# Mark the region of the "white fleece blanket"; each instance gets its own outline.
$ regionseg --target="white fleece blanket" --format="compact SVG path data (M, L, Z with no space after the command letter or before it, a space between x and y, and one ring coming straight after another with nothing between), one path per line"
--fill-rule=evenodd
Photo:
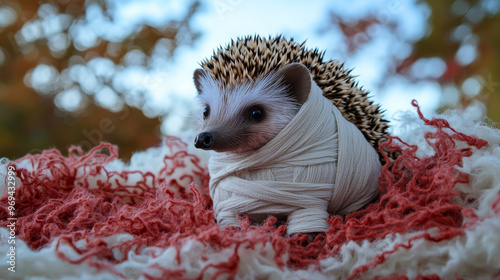
M500 189L500 134L498 130L467 119L455 112L441 117L449 121L451 126L461 132L475 135L490 143L481 149L472 151L472 156L464 158L462 165L454 167L470 176L468 182L457 184L454 189L465 194L456 198L456 203L469 206L481 218L461 234L447 240L436 242L423 238L410 241L412 237L425 233L432 235L435 230L431 229L414 232L389 235L379 239L359 241L349 241L340 247L338 253L321 260L317 266L298 268L285 264L293 256L288 252L284 253L284 265L276 262L275 255L280 254L270 242L249 246L242 244L221 248L195 239L184 242L178 247L161 248L144 245L136 251L129 251L127 260L110 266L127 279L195 279L201 274L201 279L225 279L233 277L237 279L343 279L352 278L367 279L403 275L415 280L420 275L435 275L443 279L497 279L500 275L500 207L492 203L498 200ZM60 258L61 252L73 260L81 256L75 249L62 242L56 251L57 242L53 242L37 250L30 249L23 240L17 239L15 272L9 272L9 258L6 254L11 246L8 242L9 230L4 227L0 229L0 279L20 279L33 280L56 279L91 279L95 280L124 279L106 269L99 269L88 260L74 264ZM117 160L107 165L108 170L137 170L159 174L164 162L158 158L171 155L172 151L164 146L137 153L132 158L129 165ZM427 126L413 113L402 114L398 127L403 140L418 147L420 156L429 156L433 154L423 136L425 132L435 130ZM132 238L130 234L118 233L107 237L105 245L112 249L113 254L118 257L122 254L119 245ZM235 274L215 274L217 270L214 266L229 261L236 263ZM7 160L2 160L0 166L0 183L4 189ZM182 271L177 274L162 275L162 268ZM357 268L371 263L370 268L357 274ZM198 170L198 166L191 165L187 162L184 170ZM380 262L380 253L392 251L384 256L384 261ZM76 243L80 247L86 247L83 240ZM178 177L179 181L187 185L185 178ZM131 177L126 180L133 181L138 178ZM197 171L191 173L196 178ZM170 176L179 176L174 172ZM476 200L468 200L471 196Z

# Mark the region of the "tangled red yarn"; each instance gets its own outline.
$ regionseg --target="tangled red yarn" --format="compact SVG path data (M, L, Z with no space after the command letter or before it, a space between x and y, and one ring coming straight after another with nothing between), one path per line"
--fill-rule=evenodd
M15 166L20 183L15 193L17 213L17 236L35 250L42 248L52 242L69 244L81 257L74 260L59 251L59 257L71 263L79 263L86 261L97 267L112 270L112 265L125 261L131 249L137 252L146 247L153 246L161 248L173 247L180 248L186 241L194 239L215 248L226 248L236 244L233 256L226 261L204 268L213 267L217 270L212 279L225 273L231 277L237 273L239 258L237 252L239 246L254 246L259 243L271 242L275 252L275 260L280 267L287 265L299 268L317 264L319 260L336 255L341 246L350 241L374 240L392 234L436 228L436 234L423 233L414 237L406 244L400 244L391 251L381 253L368 264L357 268L350 277L355 278L372 267L384 262L386 256L401 247L410 248L413 240L423 238L437 242L462 234L465 228L477 218L471 209L452 203L452 197L458 194L452 188L459 182L465 183L469 178L454 167L462 165L462 159L471 155L474 149L480 149L488 142L456 131L443 119L425 119L414 101L420 117L427 125L435 127L435 131L426 133L425 137L435 153L428 157L417 157L417 147L406 144L396 136L381 145L380 149L401 154L396 160L383 166L380 182L381 195L379 200L362 210L351 213L344 217L332 215L328 221L331 225L326 234L317 236L313 241L308 240L309 236L301 234L291 237L285 235L286 225L276 225L276 220L272 217L263 225L251 227L247 219L241 218L242 229L232 227L220 229L214 221L211 199L208 194L208 172L202 168L198 157L187 152L187 146L177 138L167 137L164 143L174 152L163 159L164 165L158 177L151 172L127 171L110 171L105 168L107 164L117 158L117 147L104 142L85 155L78 147L71 147L67 158L53 148L37 155L28 155L10 164ZM119 244L123 256L116 259L104 238L119 233L128 233L134 239ZM0 199L0 226L7 227L7 195ZM181 278L183 270L167 270L157 267L163 273L162 277ZM170 175L188 165L196 167L181 177L182 182ZM124 183L133 175L140 178L132 187ZM20 167L19 163L28 160L33 166L32 170ZM78 240L86 240L86 245L84 249L75 245ZM197 179L201 185L190 184L189 188L182 187ZM465 143L467 148L457 148L457 142ZM156 279L144 271L144 276L149 279ZM420 279L435 279L435 274ZM97 175L106 179L90 180Z

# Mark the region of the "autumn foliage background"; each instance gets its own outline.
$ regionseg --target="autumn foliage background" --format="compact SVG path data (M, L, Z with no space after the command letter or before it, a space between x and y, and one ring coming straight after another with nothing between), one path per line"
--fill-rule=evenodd
M193 25L194 18L205 9L214 9L220 12L232 7L237 2L226 0L179 2L188 7L182 15L168 19L157 25L141 22L105 33L106 27L114 22L112 11L117 2L110 0L80 0L22 1L2 0L0 4L0 157L17 158L29 153L36 153L53 146L65 152L70 145L78 145L87 150L102 140L118 145L121 157L127 160L134 151L142 150L160 143L161 123L176 114L171 109L153 110L146 101L150 88L127 84L126 74L131 68L145 73L169 65L180 49L196 46L203 35L203 30ZM478 108L494 122L500 122L500 4L495 0L450 0L436 1L428 0L417 2L428 7L429 12L425 36L410 42L412 51L405 55L392 55L388 59L391 66L385 72L383 81L391 81L390 77L403 76L415 83L421 80L436 80L441 87L439 112L452 108L464 110L471 106ZM327 12L329 21L310 31L328 36L329 29L336 27L341 33L347 54L353 54L374 39L370 30L375 26L396 30L398 23L384 18L383 10L372 9L365 17L347 17L332 3ZM446 66L440 75L415 74L415 70L432 59ZM177 107L192 111L191 104L181 99L172 101ZM190 118L178 125L183 129L193 128L195 122Z

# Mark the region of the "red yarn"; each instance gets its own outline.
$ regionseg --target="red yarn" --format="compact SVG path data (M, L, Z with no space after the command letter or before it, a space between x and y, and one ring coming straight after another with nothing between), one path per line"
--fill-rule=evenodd
M275 252L275 261L280 267L287 265L298 268L318 264L319 260L336 255L342 245L350 241L375 240L391 234L421 231L432 227L437 229L435 234L424 233L411 238L407 243L397 245L393 250L379 253L369 264L356 268L350 279L361 277L364 272L386 260L387 256L400 248L411 248L413 240L422 238L437 242L455 237L460 234L477 219L472 209L453 204L451 198L459 193L452 190L456 183L466 183L469 176L456 170L453 166L461 166L463 158L471 155L473 151L487 145L486 141L457 132L443 119L425 120L417 104L413 102L421 119L428 125L435 127L435 131L426 133L425 138L436 153L428 157L417 157L417 147L406 144L398 137L392 137L379 148L401 154L393 163L383 165L380 181L381 198L362 210L351 213L344 217L332 215L328 221L332 225L325 234L320 234L311 243L308 235L285 236L286 227L276 225L276 219L270 218L261 226L250 225L248 219L240 218L241 230L233 227L220 229L214 221L211 199L208 194L208 172L202 168L198 157L187 152L186 144L174 137L167 137L165 143L172 153L163 159L164 165L158 176L150 172L128 171L108 171L105 166L117 157L117 147L103 142L85 155L78 147L71 147L67 158L55 149L45 151L38 155L28 155L12 163L16 168L20 183L15 193L17 213L17 236L35 250L42 248L52 241L57 242L58 256L72 264L87 261L91 265L111 271L124 278L112 269L113 265L125 261L131 249L138 253L147 246L163 248L172 247L179 249L189 240L197 240L211 247L221 249L234 246L233 255L225 261L205 267L199 277L209 268L215 269L212 279L224 274L232 278L236 275L239 261L238 248L245 246L252 248L258 244L270 243ZM171 270L155 265L143 270L146 279L182 278L184 270ZM128 233L134 238L119 245L122 256L116 259L104 238L119 233ZM0 200L0 226L7 226L7 197L5 193ZM73 260L58 250L63 242L72 247L81 257ZM33 170L21 168L19 163L28 160L33 166ZM127 186L127 180L133 176L141 178L132 186ZM84 249L74 246L79 239L87 241ZM500 194L494 205L495 211L500 211ZM438 279L437 275L428 275L418 279ZM180 170L184 175L177 179L172 175ZM466 148L457 148L457 141L466 144ZM162 277L153 276L147 272L157 271ZM97 175L103 176L104 180L90 180ZM195 166L194 170L186 169L188 164ZM406 279L403 275L391 279ZM190 188L182 187L191 181ZM177 263L181 261L178 249ZM285 263L285 253L290 257Z

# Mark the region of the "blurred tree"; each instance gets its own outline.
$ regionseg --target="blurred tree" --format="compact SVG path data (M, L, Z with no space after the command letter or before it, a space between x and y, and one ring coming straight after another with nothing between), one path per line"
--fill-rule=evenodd
M438 82L442 89L442 95L435 98L440 98L440 111L451 108L468 111L477 116L485 114L494 122L500 122L500 37L498 33L500 26L500 1L496 0L419 0L416 6L424 6L423 13L428 9L429 15L425 32L416 38L398 31L398 27L401 23L400 18L406 16L401 11L401 3L397 1L388 2L385 8L370 11L368 15L360 17L346 16L342 10L333 10L330 14L332 24L340 29L346 48L347 56L352 55L366 44L376 40L383 31L396 37L391 47L408 46L408 53L390 49L389 57L391 61L386 69L380 67L381 71L386 70L384 81L390 81L389 77L402 76L413 82L425 80Z
M114 13L121 2L114 0L70 0L24 1L2 0L0 4L0 157L18 158L29 152L36 152L54 146L64 151L72 144L80 145L86 150L102 141L108 141L120 146L120 157L129 158L132 152L152 146L159 142L161 116L150 112L147 118L147 105L145 101L149 80L144 80L148 73L167 63L179 46L191 46L200 34L192 30L190 23L200 4L196 1L191 2L178 18L171 18L156 26L145 18L142 22L122 24L116 22ZM140 83L131 83L137 73L142 74Z
M430 33L415 44L413 56L410 61L425 57L438 57L444 60L446 64L446 71L438 80L441 84L445 93L442 97L442 103L443 109L454 107L461 109L465 109L470 106L477 107L488 114L486 115L495 122L500 122L500 37L497 32L500 27L500 2L496 0L456 0L438 1L426 0L432 11L432 15L429 22Z
M154 111L151 107L150 93L163 84L153 73L167 66L180 47L192 46L200 34L190 26L200 6L197 1L182 5L175 1L156 2L169 7L169 16L157 23L146 16L133 21L118 12L126 4L134 12L148 2L111 0L50 0L38 1L0 0L0 156L15 158L54 146L64 151L70 144L78 144L87 149L102 140L109 141L120 146L120 155L127 159L133 151L146 148L158 142L160 120L167 113ZM402 77L413 82L428 81L439 83L442 89L440 109L455 108L480 114L485 112L493 121L500 122L500 36L495 36L500 25L500 2L496 0L415 0L414 4L406 5L401 1L362 2L372 9L367 13L356 10L335 9L330 12L331 25L322 23L322 32L340 32L343 38L346 56L353 55L367 45L388 46L381 65L376 67L385 77L382 81L391 82L391 78ZM421 32L407 32L419 28L420 24L405 19L417 12L427 18L426 29ZM386 39L390 44L377 44ZM402 6L414 9L404 11Z

